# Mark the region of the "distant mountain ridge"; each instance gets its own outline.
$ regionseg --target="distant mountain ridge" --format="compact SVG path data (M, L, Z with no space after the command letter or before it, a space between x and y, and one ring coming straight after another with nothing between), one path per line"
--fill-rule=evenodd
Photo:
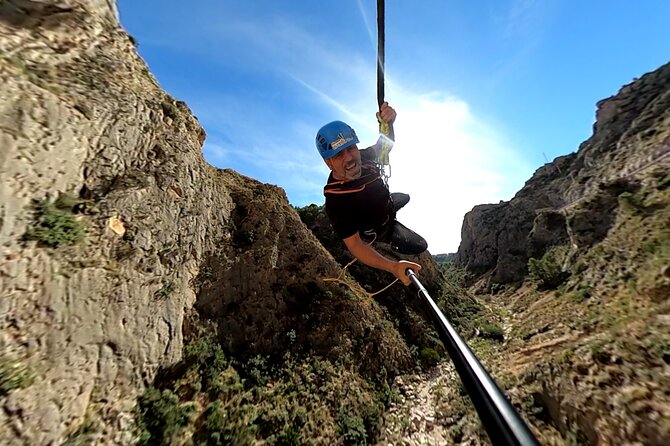
M434 254L433 257L438 264L447 263L455 261L457 257L457 253L448 253L444 254Z

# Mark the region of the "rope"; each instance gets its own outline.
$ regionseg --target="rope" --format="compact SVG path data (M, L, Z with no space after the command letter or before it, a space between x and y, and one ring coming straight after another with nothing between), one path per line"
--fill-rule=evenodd
M344 267L336 278L321 278L325 282L335 282L347 286L354 294L363 299L369 300L386 290L396 283L399 279L397 278L381 289L373 293L371 293L366 290L357 282L345 276L347 269L358 260L355 258ZM367 244L372 245L376 239L376 233L374 239Z
M366 290L359 284L353 280L348 278L345 276L347 268L356 262L356 258L347 264L336 278L321 278L325 282L335 282L346 286L357 296L365 300L371 300L375 296L385 291L397 282L397 278L381 289L373 293L371 293Z

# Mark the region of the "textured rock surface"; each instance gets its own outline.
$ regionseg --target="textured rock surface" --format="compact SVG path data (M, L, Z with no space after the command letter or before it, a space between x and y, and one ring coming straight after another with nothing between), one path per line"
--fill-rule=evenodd
M578 246L595 242L598 237L602 238L612 223L606 221L594 222L592 217L606 218L616 205L617 182L654 161L663 162L670 151L670 132L664 124L670 119L670 63L644 76L621 89L617 95L599 102L593 136L581 145L578 152L560 157L538 169L519 192L508 202L475 206L465 217L462 228L462 239L457 256L457 263L476 274L491 272L490 283L505 283L520 282L527 272L527 262L530 257L540 257L550 245L564 242L571 222L576 224L572 232L593 232L586 239L577 241ZM559 211L566 215L568 225L555 225L551 235L547 232L546 221L540 214ZM592 203L590 214L581 207L584 201ZM571 213L582 213L571 220Z
M320 279L337 277L341 268L302 223L298 215L289 205L283 190L244 177L230 170L218 172L218 179L228 187L235 206L232 215L233 236L232 243L222 244L214 256L205 262L214 274L201 286L196 305L200 317L218 322L219 337L232 353L241 358L257 355L281 356L286 351L306 350L334 361L352 357L364 373L374 376L383 366L392 376L409 365L409 353L404 342L388 321L384 321L377 305L354 298L341 298L343 290Z
M199 151L204 133L183 106L177 116L168 117L160 104L173 102L156 85L116 21L114 10L107 2L40 4L36 2L4 2L0 19L0 113L1 163L0 294L2 298L2 355L23 359L38 377L32 386L14 391L2 401L0 441L5 444L56 444L79 427L90 410L96 412L106 424L108 440L127 443L128 421L136 391L151 378L160 364L177 359L180 354L184 309L192 306L196 296L189 284L198 271L203 254L215 248L215 240L225 239L233 202L223 185L215 185ZM83 245L51 251L21 239L31 223L31 202L62 192L90 199L94 209L78 216L87 229ZM123 238L108 228L109 219L117 216L126 228ZM157 298L157 292L169 286L172 291L166 299Z
M353 355L353 339L364 340L355 346L361 370L384 365L391 371L407 367L409 349L377 306L349 299L337 285L325 287L318 275L336 275L340 268L301 223L281 190L207 165L200 153L205 134L186 106L165 94L136 54L131 38L120 28L112 1L55 0L51 1L8 0L0 3L0 256L0 365L20 363L35 379L0 395L0 444L60 444L94 417L99 444L131 444L131 413L137 394L153 379L158 367L176 361L181 356L184 320L196 303L202 317L223 322L220 337L234 349L253 352L282 351L289 326L318 353ZM76 218L85 228L85 242L69 247L49 248L23 238L33 224L33 202L66 193L74 197ZM295 325L296 316L304 313L325 315L316 324ZM312 299L313 294L331 298Z

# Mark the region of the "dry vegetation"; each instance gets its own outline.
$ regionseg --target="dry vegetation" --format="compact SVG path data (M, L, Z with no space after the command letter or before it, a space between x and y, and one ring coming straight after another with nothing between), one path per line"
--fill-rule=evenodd
M670 443L670 273L670 176L665 168L659 167L640 183L634 193L625 192L620 195L615 223L604 240L589 249L575 250L567 246L551 250L542 258L531 262L532 279L518 289L507 289L495 295L482 296L488 307L495 311L503 322L507 334L504 344L479 340L472 345L486 365L533 428L542 445L640 444L663 445ZM469 401L456 386L445 391L436 401L443 414L442 420L456 442L487 442Z

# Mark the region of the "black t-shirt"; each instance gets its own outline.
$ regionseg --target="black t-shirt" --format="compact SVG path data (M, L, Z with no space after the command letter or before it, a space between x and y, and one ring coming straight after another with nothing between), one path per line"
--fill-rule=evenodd
M329 192L328 185L324 190L326 211L334 230L343 240L358 232L373 231L379 234L383 233L386 226L394 217L389 191L381 177L378 165L374 161L374 150L369 148L360 151L361 155L362 169L360 180L354 180L343 183L344 187L340 187L338 192ZM336 182L331 173L328 179L329 184ZM352 192L346 191L346 186L355 186Z

